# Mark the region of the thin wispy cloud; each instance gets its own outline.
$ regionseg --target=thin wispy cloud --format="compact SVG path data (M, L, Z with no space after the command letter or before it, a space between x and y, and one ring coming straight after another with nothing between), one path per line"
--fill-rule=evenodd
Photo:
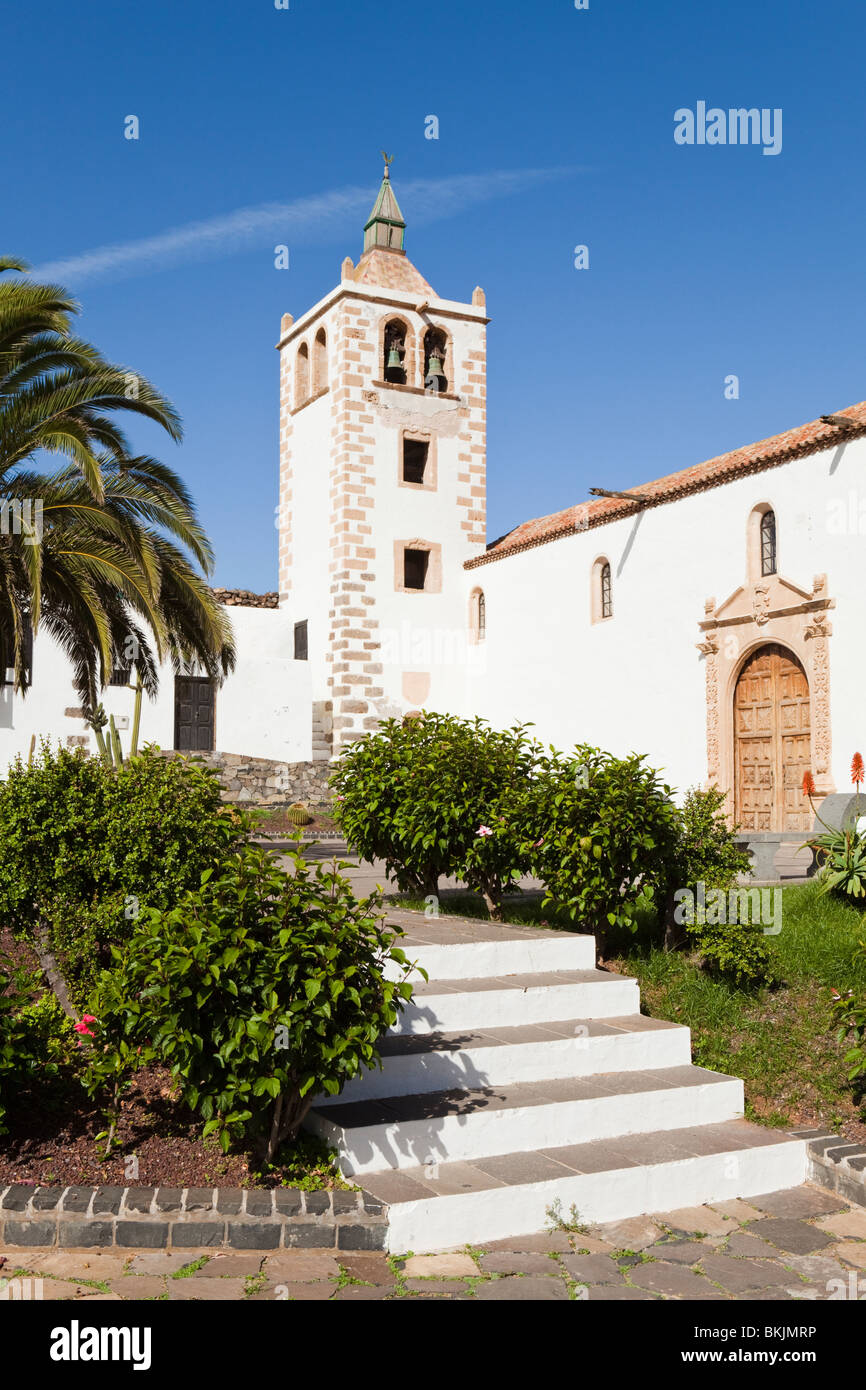
M283 203L271 203L240 209L235 212L173 228L153 236L104 246L44 263L31 271L36 278L74 284L101 279L116 279L168 269L185 262L222 257L265 243L265 238L291 247L315 240L335 240L356 226L359 218L367 216L376 192L373 188L352 186ZM456 176L448 179L406 181L397 188L403 211L413 226L448 218L475 205L522 192L536 185L563 177L576 171L562 168L540 168Z

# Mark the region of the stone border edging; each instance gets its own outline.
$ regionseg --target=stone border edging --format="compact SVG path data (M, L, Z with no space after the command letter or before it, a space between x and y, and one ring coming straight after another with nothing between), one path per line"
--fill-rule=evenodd
M0 1188L0 1245L21 1247L40 1246L67 1248L150 1248L168 1250L221 1247L234 1250L333 1249L361 1251L384 1250L388 1226L388 1206L364 1191L325 1190L309 1191L298 1188L252 1189L121 1187L46 1187L19 1183Z
M866 1207L866 1146L859 1143L847 1143L843 1137L819 1128L791 1132L793 1136L804 1140L807 1146L808 1166L807 1176L809 1180L838 1193L848 1201Z

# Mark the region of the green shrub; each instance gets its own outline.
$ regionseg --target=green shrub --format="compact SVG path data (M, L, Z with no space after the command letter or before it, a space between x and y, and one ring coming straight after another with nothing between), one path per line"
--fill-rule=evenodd
M701 966L711 975L728 980L739 987L752 987L773 983L775 977L770 952L759 925L742 922L729 922L725 924L711 925L697 923L690 929L689 936L701 958Z
M832 1007L835 1020L838 1026L837 1039L841 1042L848 1036L852 1036L853 1044L845 1054L844 1060L849 1067L848 1079L854 1081L866 1077L866 992L849 990L843 994L836 990L832 990ZM861 941L854 956L866 957L866 941Z
M0 912L15 931L31 937L44 928L51 948L69 964L71 989L85 989L95 967L106 962L110 945L126 938L135 915L143 906L168 907L183 890L198 883L203 870L218 863L245 834L245 821L229 813L221 802L220 784L214 772L184 758L163 758L152 748L126 762L118 771L79 750L52 749L46 741L30 765L17 760L0 786Z
M729 826L722 811L727 794L716 788L705 790L690 788L678 813L678 839L672 877L676 901L688 903L685 912L678 906L673 913L676 924L686 924L687 938L701 957L702 967L710 974L744 988L773 982L772 955L763 936L761 921L739 921L740 897L731 898L730 891L741 877L751 874L750 855L737 847L734 838L738 828ZM707 911L707 894L715 911ZM732 920L729 906L736 904Z
M50 990L34 1000L33 993L38 987L38 975L16 967L4 956L0 956L0 1134L5 1133L4 1119L10 1106L24 1093L37 1087L43 1088L47 1079L57 1075L61 1067L69 1062L75 1049L75 1035L72 1025Z
M121 893L114 893L92 903L71 901L68 897L56 897L48 906L46 915L47 941L67 985L71 1001L80 1009L85 1006L101 972L111 965L111 947L124 941L130 936L138 909L136 900Z
M351 744L342 755L330 782L336 794L336 816L350 844L366 859L380 858L402 891L435 895L440 875L455 876L483 895L492 916L500 916L502 891L529 869L530 853L527 843L534 820L532 774L540 753L521 725L505 731L493 730L480 718L470 721L428 711L421 716L385 721L379 730Z
M689 789L678 813L678 834L674 874L678 887L691 888L703 881L706 888L728 890L741 875L749 875L751 862L748 852L739 848L734 839L739 827L730 827L721 811L728 794L714 787L707 790L694 787Z
M618 758L588 745L578 745L569 759L553 753L537 772L533 794L537 835L532 850L533 870L547 886L543 906L555 906L599 936L602 948L608 928L626 927L634 931L643 912L663 897L676 853L679 818L669 790L640 755Z
M308 866L300 855L293 856L295 873L287 873L268 852L247 843L215 873L206 870L197 889L186 892L172 908L144 910L127 945L114 949L115 967L101 976L92 1007L97 1019L87 1084L91 1093L113 1087L115 1104L131 1069L154 1059L170 1068L184 1100L205 1119L204 1134L218 1132L223 1149L244 1135L254 1140L270 1162L282 1142L294 1136L317 1092L336 1094L349 1078L378 1061L377 1042L411 994L406 958L377 916L378 898L355 899L348 878L320 864ZM395 979L386 979L385 970L393 962Z

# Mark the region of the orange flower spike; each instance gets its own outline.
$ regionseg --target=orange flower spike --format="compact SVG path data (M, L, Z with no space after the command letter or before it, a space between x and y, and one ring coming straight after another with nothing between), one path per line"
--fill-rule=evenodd
M811 798L815 795L815 786L813 777L811 771L808 770L804 773L802 785L803 794Z
M855 752L852 760L851 769L851 776L852 782L856 785L861 784L864 780L864 762L860 752Z

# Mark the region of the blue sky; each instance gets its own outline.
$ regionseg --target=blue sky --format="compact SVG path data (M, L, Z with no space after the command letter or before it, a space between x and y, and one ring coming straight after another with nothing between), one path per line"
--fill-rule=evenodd
M483 285L489 311L488 530L492 539L524 520L584 500L588 486L630 487L864 398L864 108L861 61L866 22L857 0L733 0L708 6L691 0L594 0L580 12L571 0L526 3L294 0L282 11L270 0L88 0L84 6L44 0L5 14L2 248L40 266L70 263L62 279L84 305L80 328L111 357L149 375L181 409L187 436L180 449L142 425L137 442L178 467L192 488L218 554L216 583L262 590L276 587L277 334L281 313L300 314L336 283L343 255L359 256L362 224L379 182L382 146L394 153L393 178L408 224L407 253L443 297L465 299ZM677 146L674 111L697 103L783 109L783 145L777 157L752 146ZM210 235L172 238L117 260L87 256L105 246L127 247L198 223L213 224ZM274 245L290 245L290 270L274 269ZM124 140L124 117L140 119L140 140ZM574 269L575 245L589 246L589 270ZM439 140L425 140L425 116L439 117ZM724 398L727 375L739 376L739 400ZM229 223L232 213L271 208Z

